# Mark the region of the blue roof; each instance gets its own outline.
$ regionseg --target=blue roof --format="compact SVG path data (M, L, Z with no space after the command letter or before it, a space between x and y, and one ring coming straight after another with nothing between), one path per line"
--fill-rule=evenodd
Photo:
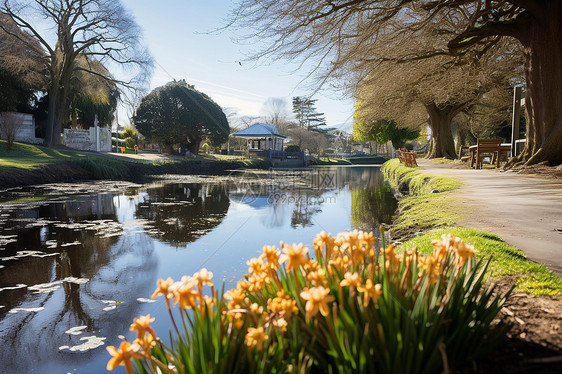
M257 123L247 128L231 135L235 136L246 137L261 137L274 136L281 137L285 138L285 136L280 135L275 125L262 123Z

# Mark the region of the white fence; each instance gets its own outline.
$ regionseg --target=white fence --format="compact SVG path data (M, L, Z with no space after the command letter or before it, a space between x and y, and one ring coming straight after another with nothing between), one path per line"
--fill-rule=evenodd
M92 127L87 130L71 129L64 129L63 136L63 144L68 147L73 149L82 150L104 152L110 152L112 144L111 141L111 130L107 128Z

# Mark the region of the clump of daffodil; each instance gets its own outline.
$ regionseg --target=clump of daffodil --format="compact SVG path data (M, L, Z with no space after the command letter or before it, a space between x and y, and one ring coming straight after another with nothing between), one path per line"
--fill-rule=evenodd
M483 327L491 328L490 323L505 299L493 298L482 282L485 266L474 262L474 247L449 234L433 242L433 254L421 255L416 248L400 251L392 245L376 247L378 242L373 233L354 230L333 236L323 231L312 240L312 253L306 245L281 243L279 247L266 244L258 257L247 260L248 272L233 288L219 294L215 289L212 272L203 269L176 282L170 278L158 281L153 297L163 296L177 336L172 349L164 346L150 325L155 320L148 315L136 318L130 329L138 334L133 343L123 342L119 350L112 347L108 350L113 357L108 364L108 369L124 364L128 373L135 358L146 372L282 372L335 371L352 367L362 372L383 371L390 367L407 372L403 365L409 360L414 360L428 371L439 371L443 369L436 357L442 357L445 348L450 363L461 357L449 352L464 352L492 340ZM451 329L458 329L452 339L441 335ZM181 324L175 323L178 312L181 317ZM476 305L472 311L466 305ZM446 339L448 346L441 348Z

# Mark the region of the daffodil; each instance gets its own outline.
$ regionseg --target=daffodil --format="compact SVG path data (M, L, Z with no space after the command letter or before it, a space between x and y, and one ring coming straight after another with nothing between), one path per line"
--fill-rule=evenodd
M198 272L196 272L193 276L199 283L200 286L206 284L210 286L214 286L214 284L211 280L213 276L213 273L208 271L205 267Z
M246 296L245 292L241 289L237 288L235 288L228 291L223 295L225 299L230 301L227 308L231 309L238 308L240 305L244 300Z
M293 299L282 290L277 292L277 297L268 300L267 305L268 309L273 313L283 314L282 315L288 318L294 313L298 312L298 308L294 299Z
M344 279L340 282L340 286L344 287L345 286L356 288L360 285L362 284L362 280L361 276L357 273L346 272L344 275Z
M326 273L324 269L321 268L317 270L312 272L311 272L307 275L307 279L315 286L321 286L325 287L327 286L326 282Z
M453 241L452 247L456 254L455 263L457 266L462 267L465 262L469 259L473 257L477 252L472 245L468 245L463 242L460 238L455 237Z
M134 340L133 344L137 344L142 347L145 356L150 356L151 354L152 347L156 346L156 341L154 337L150 334L147 334L141 338L138 338Z
M169 298L168 292L170 287L174 284L174 282L172 278L169 277L165 280L161 279L158 279L157 284L157 289L156 289L151 297L153 299L157 297L158 296L162 295L167 298Z
M182 285L174 291L174 305L179 303L179 307L183 309L191 309L197 307L196 301L201 297L200 293L194 290L197 285L197 281L195 278L191 278L188 282Z
M280 255L280 251L274 246L267 246L267 245L263 247L263 252L259 259L261 259L266 261L268 267L274 270L278 269L278 264Z
M117 349L113 346L109 346L106 348L112 357L108 362L106 368L109 372L113 370L120 365L124 365L127 374L134 374L133 365L132 367L131 359L139 359L143 357L138 351L142 348L137 344L132 344L125 340L121 342L119 349Z
M294 244L292 245L284 244L282 251L283 251L283 255L280 258L280 264L288 261L287 270L296 269L300 266L305 265L309 260L307 256L308 252L308 248L301 243L299 244Z
M321 286L319 287L315 287L308 289L303 290L300 294L301 298L307 301L305 308L306 312L306 319L308 320L315 316L319 311L323 316L327 316L329 313L329 308L328 303L332 302L335 298L329 294L330 290Z
M288 324L286 320L283 318L279 318L277 319L273 319L272 322L273 326L274 326L282 332L286 332Z
M361 285L357 287L359 292L364 294L363 299L363 306L366 308L371 300L375 303L382 295L382 284L376 284L370 279L368 279L365 284L366 285Z
M269 337L265 333L263 327L253 328L250 327L245 337L246 346L247 344L251 348L257 347L258 351L261 351L263 348L263 344Z
M313 239L313 243L315 251L318 255L322 254L322 251L325 247L325 256L326 258L330 257L332 251L334 246L335 240L329 233L323 231L317 235L315 239Z
M142 339L147 332L155 338L156 338L156 334L154 330L150 327L150 323L154 322L156 318L150 318L150 314L145 316L141 316L133 320L134 323L130 325L130 331L137 331L137 338Z
M265 268L265 267L261 259L257 258L253 258L248 261L245 263L249 266L248 271L250 274L255 273L260 273L264 272Z

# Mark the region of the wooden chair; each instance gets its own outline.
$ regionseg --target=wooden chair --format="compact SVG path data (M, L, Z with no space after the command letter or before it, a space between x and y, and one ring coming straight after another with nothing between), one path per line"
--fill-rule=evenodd
M404 156L405 158L405 165L408 167L417 167L416 157L414 152L405 152Z
M397 155L401 163L405 164L405 166L410 167L416 167L418 166L416 160L415 154L414 152L410 152L406 149L397 149Z
M495 161L498 168L499 166L500 158L499 156L501 143L501 139L477 139L477 145L475 155L472 161L471 167L475 166L478 168L482 168L483 159L486 157L490 157L490 163Z

